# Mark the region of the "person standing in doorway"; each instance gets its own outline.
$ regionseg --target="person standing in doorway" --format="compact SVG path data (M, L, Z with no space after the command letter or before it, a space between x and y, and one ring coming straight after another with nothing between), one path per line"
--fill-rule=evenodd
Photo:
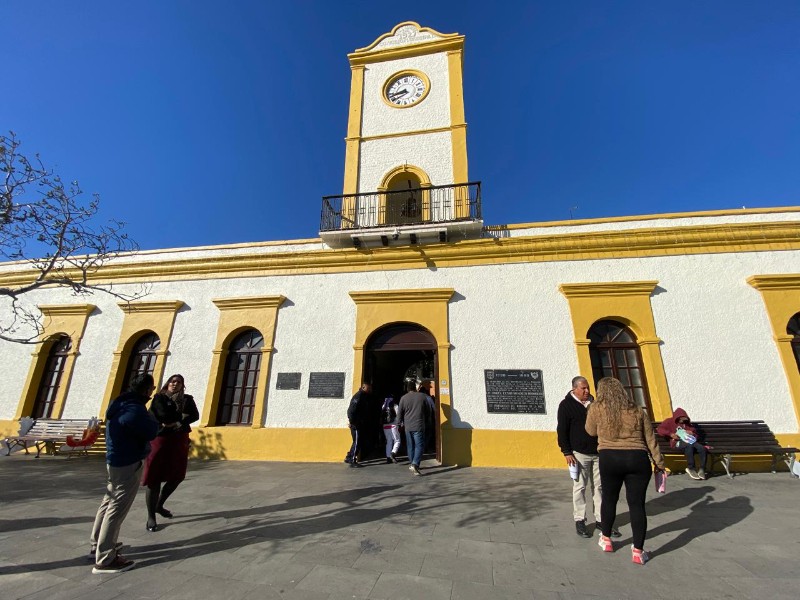
M365 431L369 418L369 403L371 399L372 385L367 382L362 382L360 389L353 395L347 410L347 417L352 439L352 443L350 449L346 455L345 462L350 464L351 468L360 466L361 453L363 449L364 440L366 436Z
M588 434L585 428L587 411L593 399L590 393L588 381L585 377L577 376L572 379L572 388L559 405L557 413L557 435L559 447L564 455L568 466L574 471L577 467L577 479L573 474L573 514L577 535L584 538L593 537L586 528L587 492L592 496L596 530L601 531L601 500L602 488L600 478L599 456L597 446L597 438ZM612 528L611 537L620 537L620 532Z
M382 408L382 427L386 442L385 451L387 464L397 463L397 453L400 447L401 443L397 421L397 403L391 393L384 401Z
M94 574L111 574L126 571L133 567L134 562L123 557L118 551L120 545L117 541L121 526L131 507L136 495L142 470L142 462L150 453L150 443L157 435L159 424L147 409L146 404L155 389L153 377L148 374L140 374L133 377L129 390L112 401L106 413L106 459L108 476L106 493L97 512L90 538L91 547L95 555Z
M399 401L397 423L404 427L406 433L407 451L410 464L409 468L413 474L417 476L421 475L419 468L424 448L425 421L429 410L425 394L416 390L416 384L412 381L407 384L407 392Z

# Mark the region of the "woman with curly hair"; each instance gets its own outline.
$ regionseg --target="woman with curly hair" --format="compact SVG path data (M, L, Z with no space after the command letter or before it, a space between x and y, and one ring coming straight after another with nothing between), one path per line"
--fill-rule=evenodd
M589 435L598 437L599 465L602 489L601 517L603 522L598 544L606 552L614 552L610 536L616 517L616 507L623 482L625 485L633 535L632 562L644 565L650 557L643 549L647 528L647 518L645 510L646 491L652 475L651 458L657 470L664 471L664 460L657 444L650 419L644 409L636 405L618 379L606 377L598 381L596 401L589 407L585 428Z
M186 475L188 461L190 424L199 419L199 413L192 396L185 393L184 377L178 373L170 377L160 391L154 396L149 410L160 425L157 437L151 444L151 451L145 462L142 481L142 485L146 486L146 501L148 517L146 526L148 531L154 532L159 530L156 518L156 513L168 519L173 517L172 513L164 507L165 501L177 488Z

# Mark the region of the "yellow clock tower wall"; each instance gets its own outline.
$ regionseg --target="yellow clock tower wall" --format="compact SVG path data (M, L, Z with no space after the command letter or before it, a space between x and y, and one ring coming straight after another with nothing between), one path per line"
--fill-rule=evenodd
M466 124L464 120L462 64L464 37L457 34L442 34L413 22L400 24L368 46L349 55L352 72L351 95L347 142L344 193L373 192L382 189L388 174L407 167L409 172L422 173L432 186L467 182Z

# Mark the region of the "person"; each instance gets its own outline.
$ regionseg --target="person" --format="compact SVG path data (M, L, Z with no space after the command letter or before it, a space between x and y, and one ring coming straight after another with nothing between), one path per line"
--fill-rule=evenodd
M387 464L397 463L397 453L401 444L399 432L399 428L397 424L397 403L391 393L384 401L382 408L382 415L383 431L386 441L385 451Z
M706 480L705 468L707 455L707 447L700 442L700 436L697 428L692 424L691 420L685 410L681 408L676 408L671 418L663 421L657 428L657 432L665 437L670 438L670 444L671 448L683 449L687 462L686 473L694 480ZM695 471L695 452L698 456L699 469Z
M435 423L436 405L434 397L435 393L434 385L432 381L424 381L421 385L419 391L425 394L426 398L426 402L428 410L426 414L425 433L425 452L436 452L435 433Z
M577 479L573 479L573 515L577 535L584 538L591 538L592 534L586 528L587 509L586 492L592 495L596 530L601 531L601 498L602 488L599 467L599 457L597 447L597 438L588 434L585 428L587 411L593 399L590 393L588 381L585 377L577 376L572 379L572 388L558 406L557 415L557 434L558 444L565 457L568 466L577 468ZM621 537L620 532L612 528L611 537Z
M409 470L416 476L422 475L419 469L424 448L424 441L425 423L429 409L426 399L426 394L418 391L414 381L409 381L406 386L407 392L399 401L397 423L404 427L406 433L407 451L410 463Z
M644 565L650 558L644 549L647 527L645 504L646 490L652 475L651 459L658 471L664 471L664 460L657 444L650 419L644 409L636 405L619 380L606 376L597 383L597 398L588 411L585 429L589 435L598 437L602 491L601 510L601 532L598 544L606 552L614 552L610 534L616 518L616 507L621 488L624 482L633 535L632 562Z
M167 382L153 398L150 411L160 425L157 436L151 445L151 451L144 464L142 485L146 486L147 530L153 532L159 529L156 518L156 513L167 518L173 518L172 512L164 508L164 504L185 478L188 464L190 424L199 419L199 413L193 397L185 393L185 381L182 375L176 374L169 377Z
M347 410L347 417L352 439L352 443L350 449L346 455L345 462L350 464L351 468L361 466L360 461L365 436L366 436L365 430L368 424L369 418L369 405L371 398L372 385L367 382L362 382L360 389L353 395Z
M133 567L134 562L123 557L119 552L118 536L121 526L131 507L137 492L143 460L150 453L150 441L156 437L159 425L146 408L146 404L155 388L153 377L147 373L134 376L127 391L112 401L106 412L106 458L108 478L106 492L95 517L90 539L91 547L95 555L95 565L92 572L96 574L111 574L126 571Z

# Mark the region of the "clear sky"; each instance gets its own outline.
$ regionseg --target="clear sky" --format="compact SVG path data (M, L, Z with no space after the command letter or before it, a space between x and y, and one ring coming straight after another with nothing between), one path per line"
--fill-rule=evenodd
M795 0L670 2L572 0L568 2L394 1L138 0L134 2L35 0L0 1L0 130L17 132L27 153L38 153L66 179L78 179L86 192L100 192L103 216L120 218L143 249L317 237L322 195L341 194L350 79L346 53L367 45L401 21L413 20L442 32L466 34L464 85L470 179L483 181L484 221L494 225L570 218L586 218L683 211L800 205L800 3Z

